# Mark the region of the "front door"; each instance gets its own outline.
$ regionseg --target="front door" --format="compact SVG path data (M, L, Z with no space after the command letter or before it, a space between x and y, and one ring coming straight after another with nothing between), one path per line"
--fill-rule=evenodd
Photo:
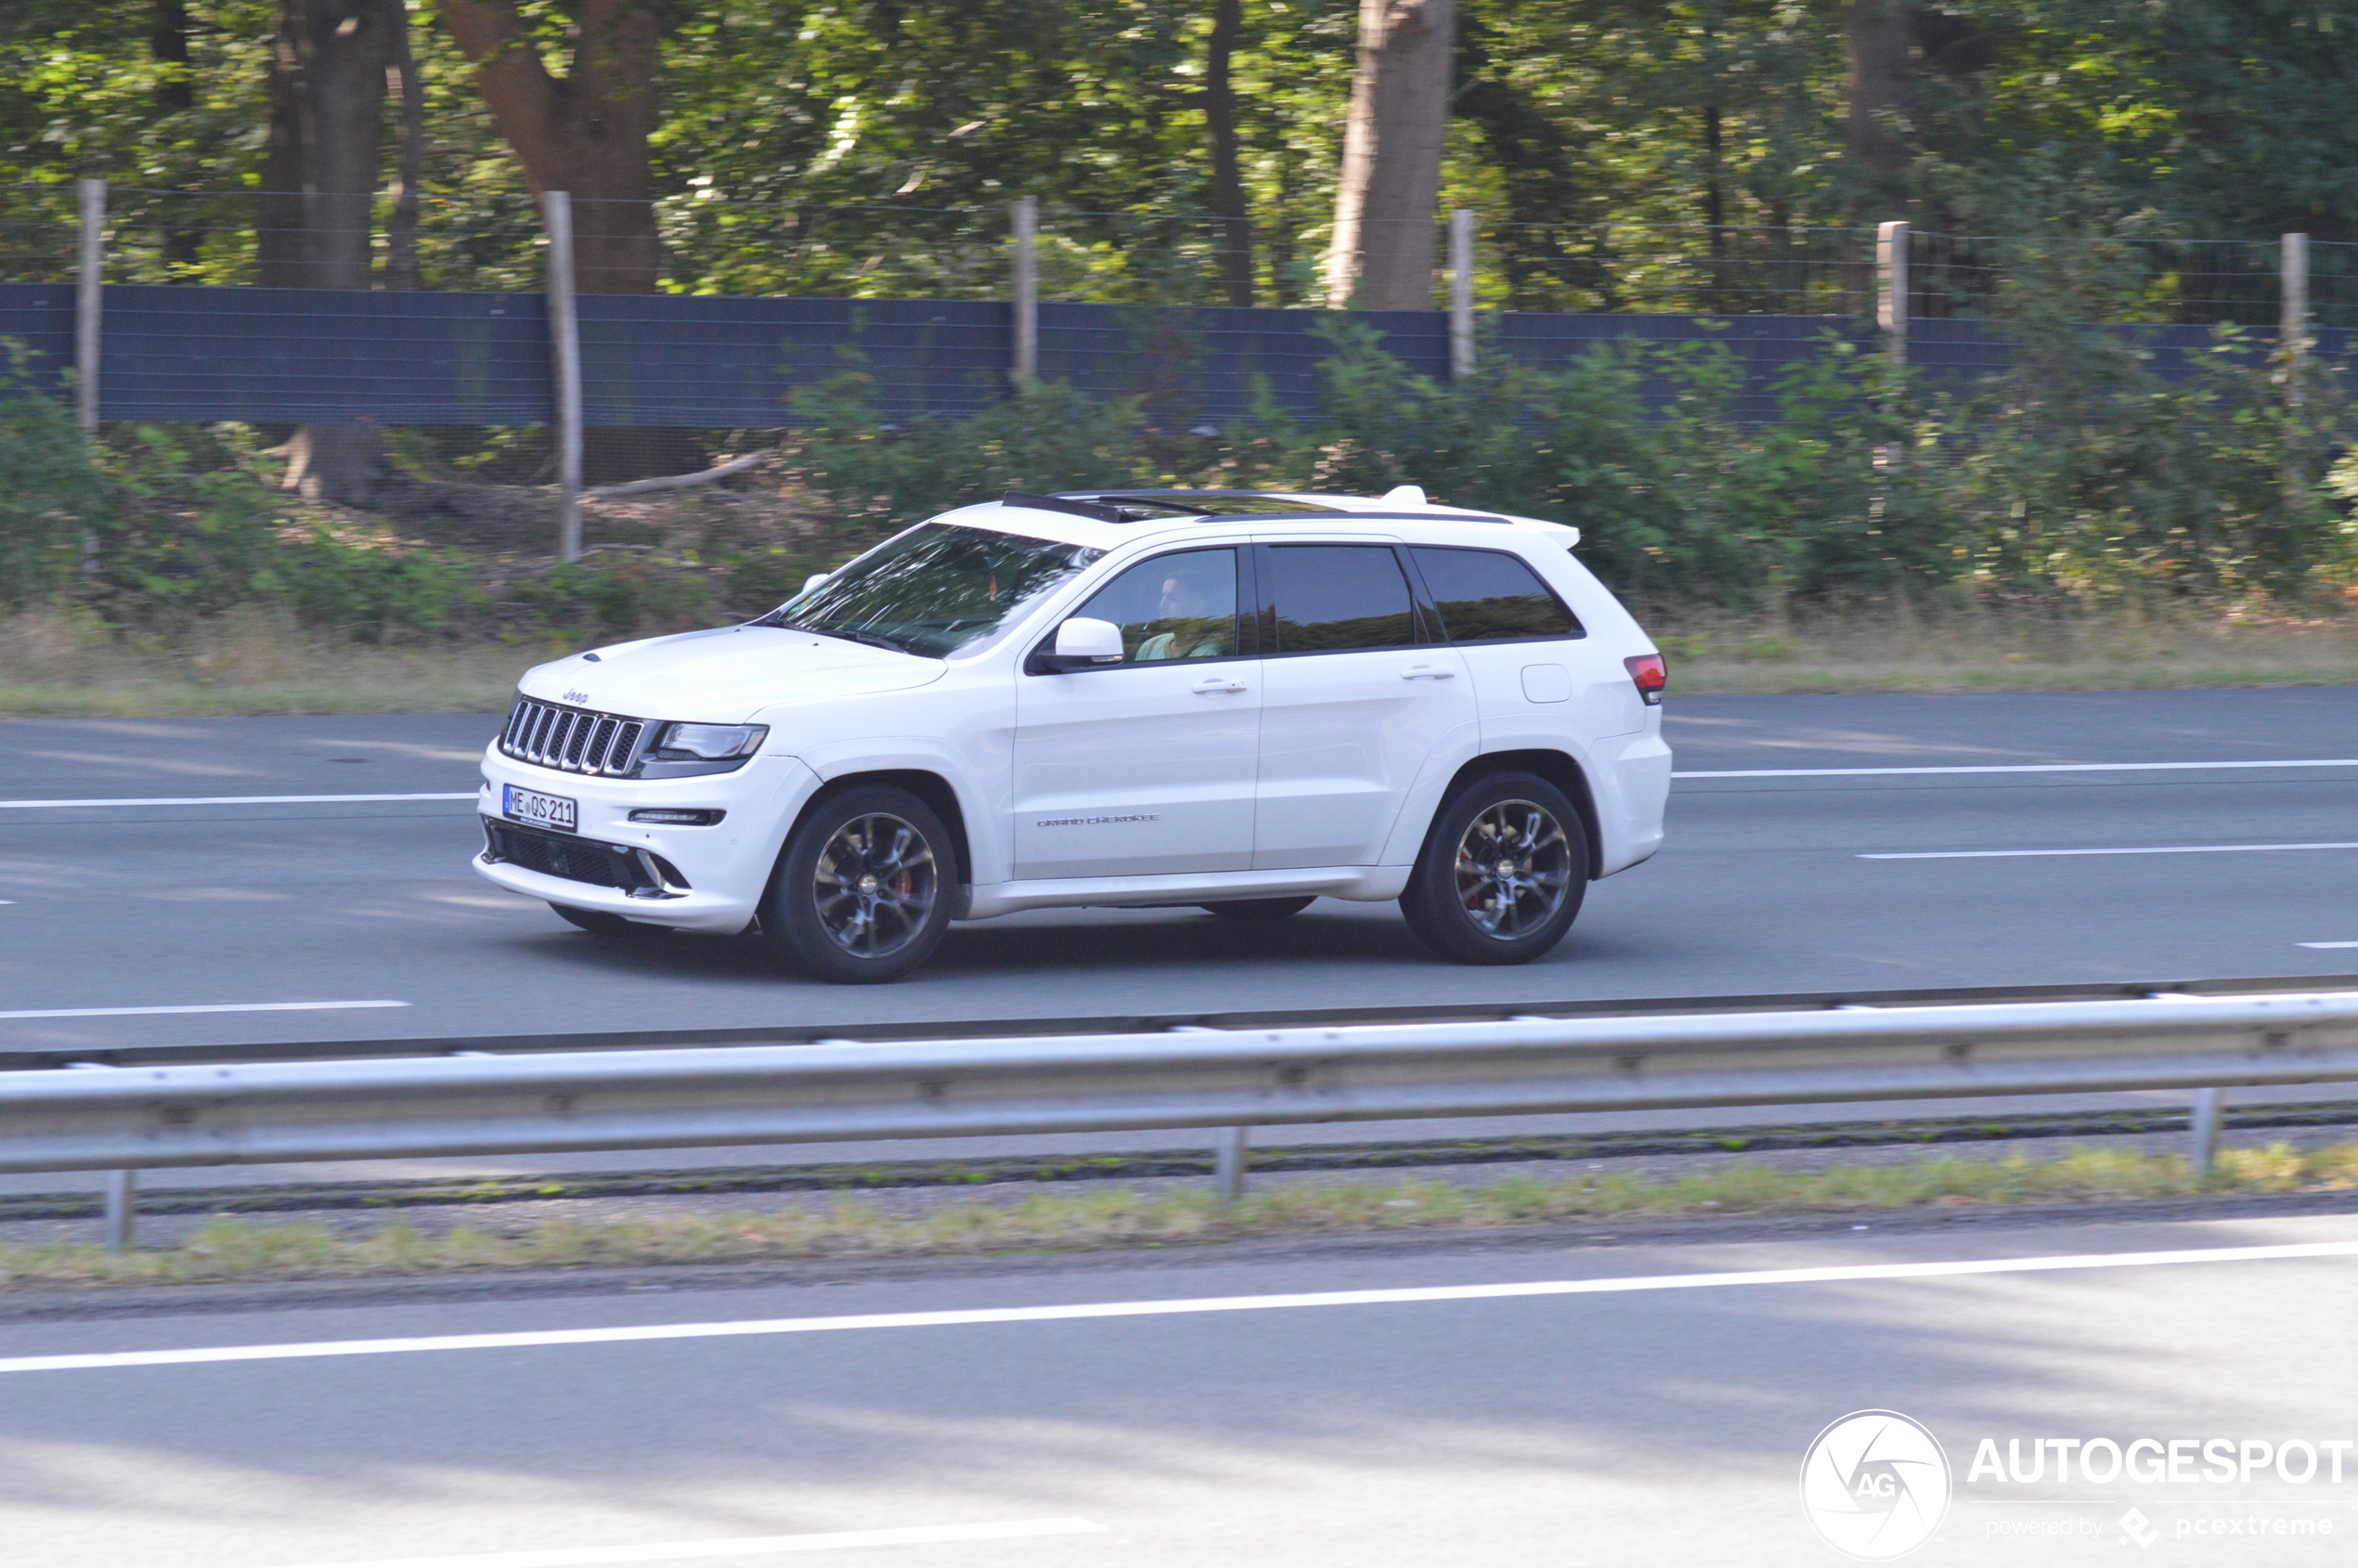
M1475 696L1461 656L1419 627L1408 582L1393 546L1375 543L1260 545L1264 689L1253 869L1375 864L1410 789L1433 754L1471 737L1477 723Z
M1173 551L1128 568L1073 614L1114 623L1122 629L1123 662L1067 674L1018 674L1017 727L1014 757L1015 876L1026 880L1237 871L1251 866L1262 663L1243 652L1250 628L1239 616L1239 549L1231 546Z

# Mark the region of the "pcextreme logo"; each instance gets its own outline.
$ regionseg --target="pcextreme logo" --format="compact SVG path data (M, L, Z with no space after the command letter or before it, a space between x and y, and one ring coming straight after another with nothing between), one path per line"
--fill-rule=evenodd
M1821 1540L1857 1562L1892 1562L1915 1550L1935 1534L1948 1511L1953 1485L1945 1451L1927 1429L1907 1416L1889 1410L1863 1410L1841 1417L1820 1432L1807 1450L1801 1469L1800 1490L1803 1511Z

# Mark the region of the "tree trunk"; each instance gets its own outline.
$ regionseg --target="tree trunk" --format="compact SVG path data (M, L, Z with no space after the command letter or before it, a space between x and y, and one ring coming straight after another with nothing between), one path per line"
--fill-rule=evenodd
M395 168L395 200L388 227L385 285L388 290L415 290L419 285L417 244L423 169L424 94L408 27L407 0L401 0L402 22L388 73L387 92L398 96L399 127Z
M1211 166L1211 202L1222 226L1219 260L1228 305L1246 308L1254 305L1253 259L1249 210L1242 180L1231 67L1241 22L1242 0L1215 0L1214 17L1208 47L1203 100Z
M536 194L559 189L572 196L577 290L581 294L637 294L656 292L662 253L655 227L649 139L656 123L656 83L662 26L655 0L576 0L568 8L574 23L564 75L551 73L514 0L434 0L436 13L476 70L476 87ZM704 455L683 431L605 429L585 433L584 482L600 484L689 471L705 467Z
M1327 280L1329 308L1431 309L1433 302L1435 224L1449 97L1455 27L1455 0L1361 0L1358 61L1349 114Z
M573 198L577 289L581 293L644 293L655 292L660 266L649 144L656 115L655 79L661 26L652 0L578 0L570 9L576 26L565 75L552 76L531 38L514 0L437 0L437 11L462 52L476 65L476 86L536 194L563 189Z
M1706 180L1705 211L1711 263L1711 279L1708 297L1709 309L1717 314L1728 310L1725 295L1728 279L1726 218L1723 182L1723 136L1722 110L1717 106L1706 106L1703 111Z
M155 91L157 108L168 118L187 113L195 108L194 82L190 71L189 29L186 0L155 0L150 28L150 58L162 69ZM168 276L176 279L193 271L201 256L203 226L193 211L175 223L173 207L166 205L162 248Z
M402 0L279 0L273 45L268 145L257 213L260 282L265 286L366 291L371 283L372 212L380 162L380 130L387 76L406 19ZM362 503L371 491L378 445L377 426L366 420L346 425L303 425L287 446L289 462L282 485L309 498Z
M1910 0L1853 0L1844 7L1846 115L1844 129L1844 154L1862 197L1896 202L1901 195L1901 181L1911 157L1895 122L1907 111L1911 42Z

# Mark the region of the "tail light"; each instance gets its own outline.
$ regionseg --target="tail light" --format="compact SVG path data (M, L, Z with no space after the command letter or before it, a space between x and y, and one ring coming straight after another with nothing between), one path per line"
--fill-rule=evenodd
M1660 706L1667 680L1666 664L1662 654L1657 653L1626 657L1624 664L1644 704L1650 706Z

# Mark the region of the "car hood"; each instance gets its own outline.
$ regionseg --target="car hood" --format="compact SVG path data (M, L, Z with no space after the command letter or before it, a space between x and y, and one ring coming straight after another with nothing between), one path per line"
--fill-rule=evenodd
M724 723L745 722L762 708L919 687L942 678L943 662L805 632L770 627L742 626L645 640L608 647L537 667L519 683L523 693L539 700L640 718Z

